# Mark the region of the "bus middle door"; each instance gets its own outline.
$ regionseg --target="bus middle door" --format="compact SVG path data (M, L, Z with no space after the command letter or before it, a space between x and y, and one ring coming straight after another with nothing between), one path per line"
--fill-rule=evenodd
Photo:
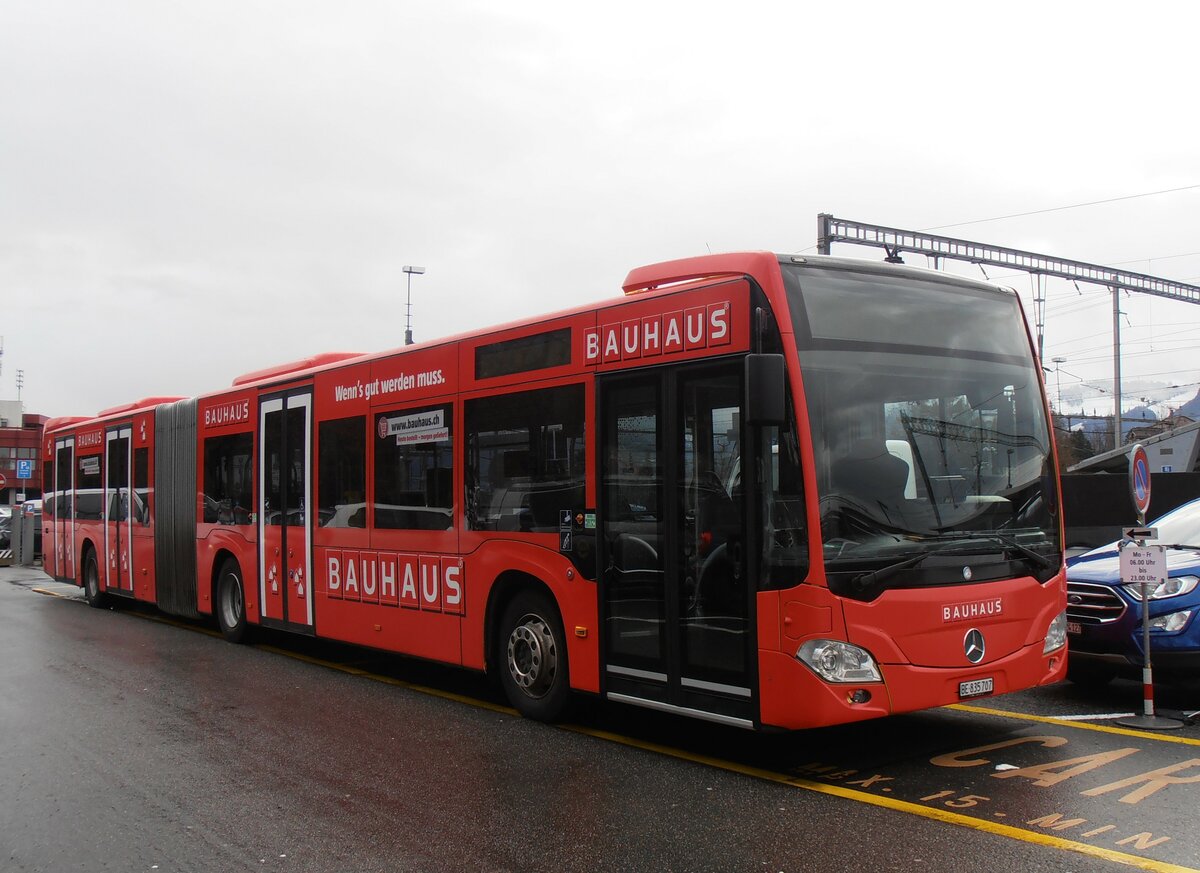
M312 436L311 427L312 394L310 387L267 396L260 401L259 486L258 490L259 564L259 594L264 622L292 630L311 630L313 625L313 600L311 590L311 542L312 524L311 501Z

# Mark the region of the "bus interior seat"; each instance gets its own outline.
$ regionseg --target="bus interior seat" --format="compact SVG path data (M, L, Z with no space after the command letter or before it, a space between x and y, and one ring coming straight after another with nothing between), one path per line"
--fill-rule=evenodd
M619 591L622 599L630 598L653 597L661 593L664 580L657 550L646 540L633 534L619 533L611 540L608 578L615 591Z
M452 485L452 470L444 468L435 468L427 471L425 486L425 505L431 507L449 508L451 504Z
M620 533L612 540L612 565L620 572L659 569L659 563L658 554L655 548L643 538L627 533Z
M832 472L835 487L858 497L872 507L880 502L886 507L900 507L903 503L911 469L906 462L890 452L882 439L860 439L855 442L846 455L834 462Z

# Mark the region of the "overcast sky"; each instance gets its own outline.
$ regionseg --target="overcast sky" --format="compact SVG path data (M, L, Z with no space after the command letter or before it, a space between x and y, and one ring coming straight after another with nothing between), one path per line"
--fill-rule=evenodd
M191 395L219 388L241 373L321 351L376 351L403 344L406 263L428 268L413 283L414 334L419 341L612 296L634 265L734 249L813 250L817 212L916 229L1200 184L1196 39L1200 13L1194 3L669 3L299 2L12 0L0 7L0 330L5 339L0 397L14 397L16 369L23 369L26 410L49 415L78 415L153 394ZM1200 187L1174 193L947 229L945 233L1200 283ZM1126 380L1200 383L1200 306L1128 297ZM1080 380L1104 386L1110 378L1111 304L1107 291L1050 281L1046 357L1060 356L1064 395ZM839 246L834 253L879 259L880 251ZM1007 277L1029 300L1029 278Z

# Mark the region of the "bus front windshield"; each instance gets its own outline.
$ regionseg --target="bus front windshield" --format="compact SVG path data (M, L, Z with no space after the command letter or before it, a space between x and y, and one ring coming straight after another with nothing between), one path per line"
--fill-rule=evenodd
M783 265L806 396L816 468L825 563L832 587L838 580L881 585L935 585L1027 574L1047 579L1060 566L1056 480L1040 383L1015 294L984 285L908 271L859 270Z

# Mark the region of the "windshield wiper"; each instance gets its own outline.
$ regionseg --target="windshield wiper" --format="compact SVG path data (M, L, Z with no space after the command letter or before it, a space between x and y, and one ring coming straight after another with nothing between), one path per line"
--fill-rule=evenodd
M990 540L1016 552L1039 569L1051 569L1054 565L1047 557L1009 537L999 534L990 533L981 535L977 538Z
M944 553L945 549L940 549L924 552L874 570L862 573L852 578L851 582L852 586L860 591L866 591L871 588L903 570L915 567L934 554Z
M970 540L981 540L993 542L1018 553L1024 559L1043 570L1053 568L1053 563L1043 555L1003 535L989 533L956 537L956 542L923 552L874 570L862 573L854 577L851 581L852 586L859 591L866 591L881 584L898 572L917 567L932 555L962 555L979 554L978 550L970 548Z

